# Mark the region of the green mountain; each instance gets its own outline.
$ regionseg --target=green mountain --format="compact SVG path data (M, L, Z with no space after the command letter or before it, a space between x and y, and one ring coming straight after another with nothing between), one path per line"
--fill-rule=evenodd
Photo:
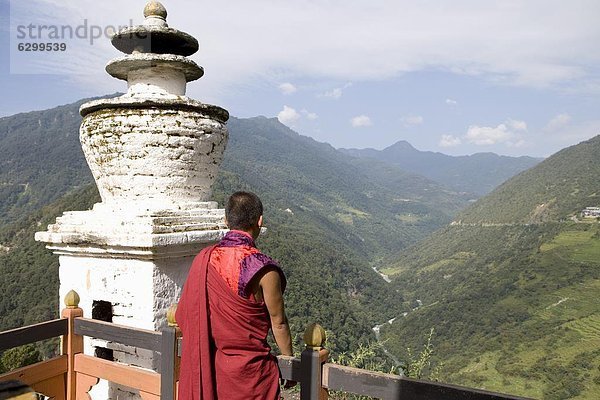
M380 163L363 161L341 154L330 146L299 135L273 119L259 117L245 120L232 118L229 123L230 139L220 174L214 188L214 198L222 204L226 196L235 190L248 189L260 194L266 206L265 220L269 231L259 242L260 247L280 261L288 276L287 308L296 333L300 335L308 322L320 322L335 335L335 348L339 351L348 350L373 337L371 328L376 322L399 312L400 302L396 293L372 268L381 265L382 259L417 241L447 223L467 202L462 196L426 179ZM3 153L0 174L4 194L0 202L0 286L5 290L0 300L0 330L49 318L57 311L57 258L33 240L33 232L42 229L64 210L89 208L98 198L78 143L79 102L50 110L17 115L0 119L0 147Z
M368 149L340 149L343 153L359 157L380 160L397 166L404 170L421 175L461 192L473 193L478 196L484 195L512 176L537 164L541 160L530 157L516 157L500 156L493 153L478 153L468 156L450 156L438 152L420 151L416 149L406 141L400 141L382 150Z
M236 175L245 183L257 189L258 193L268 193L274 196L279 207L297 212L305 212L319 218L318 224L331 227L333 236L343 237L354 247L372 258L392 254L432 232L468 203L464 197L422 177L404 172L395 167L353 158L342 154L329 145L298 134L281 124L274 118L257 117L243 120L233 119L228 123L231 134L222 168L224 172Z
M437 355L444 362L443 379L450 382L543 399L597 399L600 392L600 309L600 224L594 219L574 221L566 218L577 213L583 206L599 206L600 136L559 152L530 170L519 174L457 216L461 223L454 223L438 231L423 241L401 253L398 259L382 271L393 276L393 285L404 298L406 315L383 327L382 334L388 349L399 358L406 357L405 348L419 346L418 339L434 327ZM543 217L532 218L540 204L549 204Z
M88 99L46 110L22 113L7 117L0 118L0 222L5 223L14 221L26 213L34 211L56 200L72 189L81 187L91 182L92 177L83 155L78 138L81 119L78 109L81 104L92 99Z
M600 135L589 140L562 150L533 168L522 173L501 185L489 196L485 197L459 215L457 219L465 223L487 222L492 223L508 223L512 222L533 223L548 221L556 221L577 216L584 207L600 205L600 165L598 161L600 156Z

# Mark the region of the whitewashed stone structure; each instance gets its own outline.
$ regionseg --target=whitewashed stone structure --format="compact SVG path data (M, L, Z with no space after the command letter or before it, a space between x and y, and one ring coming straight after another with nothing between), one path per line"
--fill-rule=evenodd
M98 309L98 318L107 317L115 323L158 331L166 322L166 309L177 300L194 255L203 247L220 239L225 232L224 211L211 201L211 187L220 166L228 135L226 124L229 115L226 110L185 97L186 83L201 78L204 70L186 57L198 51L198 41L189 35L169 27L166 22L166 10L159 2L149 2L144 11L145 20L142 26L129 27L117 33L112 40L113 45L127 55L108 62L106 69L109 74L128 83L128 92L120 97L92 101L81 105L80 112L83 117L80 132L81 145L103 200L90 210L66 212L44 231L36 233L36 240L48 243L47 247L60 256L60 294L61 300L71 288L79 293L85 317L94 317L90 311ZM97 348L107 348L116 360L155 369L152 355L139 349L119 348L110 343L88 340L85 345L86 353L93 354ZM106 385L91 392L95 399L132 397L121 388Z

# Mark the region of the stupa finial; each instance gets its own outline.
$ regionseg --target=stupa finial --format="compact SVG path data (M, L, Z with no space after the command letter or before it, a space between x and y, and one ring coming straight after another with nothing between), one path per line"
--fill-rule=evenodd
M166 21L167 15L167 9L158 1L148 1L144 9L145 20L141 25L125 27L113 35L111 41L114 47L123 52L130 55L144 53L152 53L160 55L166 54L186 57L191 55L198 51L198 42L195 38L188 34L173 28L169 27ZM203 73L195 73L193 79L187 79L189 81L200 78ZM111 68L110 74L120 79L124 79L123 77L114 75L114 68Z
M146 5L144 9L145 25L159 25L166 26L167 11L165 7L158 1L149 1Z

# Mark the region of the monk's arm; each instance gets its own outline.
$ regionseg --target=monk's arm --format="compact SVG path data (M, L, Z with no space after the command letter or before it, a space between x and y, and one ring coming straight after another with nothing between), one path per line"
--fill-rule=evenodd
M275 270L268 270L260 279L259 284L262 290L263 299L269 312L274 338L282 355L293 356L292 344L290 331L286 315L285 310L281 286L281 278L279 272Z

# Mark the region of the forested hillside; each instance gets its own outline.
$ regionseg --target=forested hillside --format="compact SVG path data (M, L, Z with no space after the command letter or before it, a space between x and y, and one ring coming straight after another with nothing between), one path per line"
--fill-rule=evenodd
M81 119L78 109L85 100L47 110L24 113L0 119L0 224L13 221L58 199L68 191L91 182L92 177L83 155L78 138Z
M372 337L371 326L398 312L401 298L370 267L380 265L382 259L417 241L450 221L457 211L467 204L466 199L422 177L410 174L393 167L361 162L338 152L330 146L299 135L273 119L261 117L246 120L230 119L230 139L220 174L214 188L214 198L221 203L233 190L248 189L256 192L265 200L267 233L259 242L260 246L280 261L288 276L287 307L296 334L300 334L308 322L320 322L335 335L337 350L347 350ZM3 152L0 180L6 193L0 204L3 215L0 232L0 282L4 292L0 300L0 330L46 319L57 314L57 259L41 244L33 241L33 232L42 230L66 209L86 209L99 200L78 143L79 102L51 110L17 115L0 119L0 146Z
M382 150L368 149L339 149L344 153L363 158L380 160L397 166L404 170L424 176L446 186L458 191L471 193L479 197L488 193L509 178L537 164L541 160L527 156L519 157L500 156L493 153L478 153L466 156L451 156L436 152L426 151L420 151L416 149L406 141L400 141Z
M259 117L241 120L233 118L229 123L231 134L222 167L223 172L238 176L242 182L256 188L258 192L271 195L283 209L289 208L293 213L303 212L315 219L314 223L331 230L331 238L342 238L369 258L383 257L419 240L432 232L468 203L464 197L420 176L404 172L396 167L357 160L339 153L331 146L297 134L274 119Z
M501 185L488 196L482 199L456 218L466 223L488 222L493 223L511 223L515 222L532 223L561 220L576 216L584 207L600 205L600 135L589 140L562 150L533 168L518 175Z
M462 224L454 224L440 230L423 241L401 253L397 261L382 271L393 275L393 284L405 300L404 309L408 314L381 329L390 351L400 358L406 357L406 346L415 347L425 332L434 327L437 356L444 361L443 378L447 381L544 399L597 399L600 392L600 272L600 224L594 219L583 221L563 220L584 206L599 206L600 181L597 177L600 165L599 137L561 151L530 170L512 179L494 192L476 203L462 214ZM544 218L532 219L531 214L538 204L554 199Z

